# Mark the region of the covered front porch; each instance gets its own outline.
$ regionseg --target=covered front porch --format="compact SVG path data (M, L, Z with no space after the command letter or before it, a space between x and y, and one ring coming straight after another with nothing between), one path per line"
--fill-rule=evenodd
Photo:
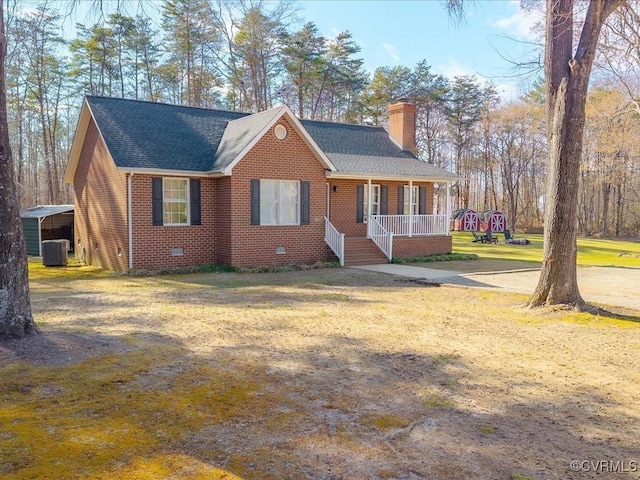
M419 256L451 252L451 238L449 234L450 203L448 194L450 180L428 179L407 180L370 178L358 179L332 178L327 185L327 214L325 218L325 240L344 266L388 262L394 257ZM434 205L434 184L437 180L444 187L447 195L443 205Z

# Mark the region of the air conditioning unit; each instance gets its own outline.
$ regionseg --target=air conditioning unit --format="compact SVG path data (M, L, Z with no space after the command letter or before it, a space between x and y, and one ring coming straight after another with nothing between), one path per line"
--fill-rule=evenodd
M42 242L42 257L44 266L67 266L69 244L69 240L61 239L63 240L47 240Z

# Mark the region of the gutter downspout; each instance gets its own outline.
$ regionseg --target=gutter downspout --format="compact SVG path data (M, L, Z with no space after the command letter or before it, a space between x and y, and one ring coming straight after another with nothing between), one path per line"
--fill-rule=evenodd
M129 253L128 257L129 269L133 269L133 243L132 220L132 180L133 172L129 172L127 176L127 206L128 228L128 249Z

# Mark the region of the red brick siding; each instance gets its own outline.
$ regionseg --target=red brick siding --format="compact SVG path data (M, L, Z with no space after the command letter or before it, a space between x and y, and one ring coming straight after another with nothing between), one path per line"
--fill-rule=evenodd
M367 180L329 179L330 187L330 220L337 229L348 237L355 236L366 236L367 228L366 224L362 223L357 223L357 185L367 185ZM372 181L372 184L384 185L388 187L388 196L387 203L388 207L387 214L395 216L398 212L397 204L398 200L398 186L408 185L408 182L393 181ZM427 214L431 214L433 210L433 183L415 182L412 184L419 187L422 186L427 186L426 203L426 210ZM334 192L334 185L338 190Z
M214 178L201 178L201 225L179 226L152 226L152 176L136 174L132 178L132 197L133 233L133 268L157 269L162 268L210 264L214 263L214 253L216 229L214 212L215 198ZM183 249L183 255L177 256L172 255L172 249Z
M216 242L214 256L215 263L219 264L232 265L232 234L231 224L232 220L231 191L231 177L223 177L215 180L215 191L213 207L215 211L215 230Z
M452 249L452 236L440 236L400 237L396 236L393 240L393 257L402 257L423 256L427 255L451 253Z
M89 124L74 179L75 231L75 249L77 258L85 258L87 263L107 269L118 271L126 270L128 263L127 195L125 175L118 172L92 119Z
M416 127L415 117L416 113L416 106L409 103L397 103L388 107L389 125L389 135L403 150L407 150L416 154L416 139L415 135Z
M286 127L288 134L285 139L279 140L274 136L273 129L265 134L240 162L234 167L231 178L231 226L230 263L236 266L271 266L291 264L306 264L327 259L327 249L324 240L324 218L326 211L326 179L324 167L288 121L284 118L279 122ZM293 226L258 226L250 224L250 179L272 179L310 181L310 224ZM230 247L221 245L216 258L227 258L225 251ZM275 254L276 247L285 247L287 254Z
M361 223L357 223L357 186L367 182L366 181L356 180L334 179L328 179L330 186L329 199L330 197L329 219L336 229L347 237L356 236L362 237L366 235L366 224ZM334 187L338 190L334 192Z
M268 132L234 168L232 176L215 179L201 177L201 200L202 226L152 226L151 175L134 174L132 178L133 252L133 267L153 269L214 263L235 265L243 267L311 263L334 258L324 242L324 217L326 213L326 170L287 120L281 119L289 134L284 140L277 140L272 131ZM86 262L121 272L128 268L127 184L126 174L117 172L92 120L89 126L74 181L74 201L76 206L75 235L77 252L86 251ZM295 226L254 226L250 224L250 183L252 179L276 179L309 181L311 190L310 224ZM367 181L331 179L330 184L338 189L330 192L332 224L348 236L366 236L366 225L356 223L356 188ZM395 237L394 242L394 256L408 256L451 252L451 237ZM397 214L397 187L406 182L374 182L388 186L388 214ZM433 206L433 184L414 183L419 186L427 185L427 212L431 213ZM173 256L171 249L183 249L183 256ZM275 254L276 247L285 247L287 254Z

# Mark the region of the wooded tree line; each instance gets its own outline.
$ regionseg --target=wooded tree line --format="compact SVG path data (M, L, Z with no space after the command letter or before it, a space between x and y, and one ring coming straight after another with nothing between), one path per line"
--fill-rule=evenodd
M77 25L77 38L69 41L60 38L63 15L50 4L22 12L19 1L12 5L7 24L8 37L7 76L9 127L22 206L71 202L70 190L61 182L83 94L92 94L243 111L258 111L286 102L301 118L354 123L385 124L387 104L404 97L417 105L418 155L422 160L447 168L465 178L454 186L454 208L499 209L507 214L512 231L543 225L547 152L544 87L541 82L518 101L503 103L495 87L469 75L449 79L434 73L425 59L414 66L381 67L371 74L364 69L359 47L349 32L339 33L334 39L321 36L312 22L301 25L295 19L294 3L286 2L192 0L166 0L162 4L159 24L142 15L111 14L90 25ZM636 235L640 234L640 40L637 19L628 10L615 17L603 33L604 46L596 80L589 94L578 212L579 231L586 234ZM443 210L445 194L442 185L438 191L438 207Z

